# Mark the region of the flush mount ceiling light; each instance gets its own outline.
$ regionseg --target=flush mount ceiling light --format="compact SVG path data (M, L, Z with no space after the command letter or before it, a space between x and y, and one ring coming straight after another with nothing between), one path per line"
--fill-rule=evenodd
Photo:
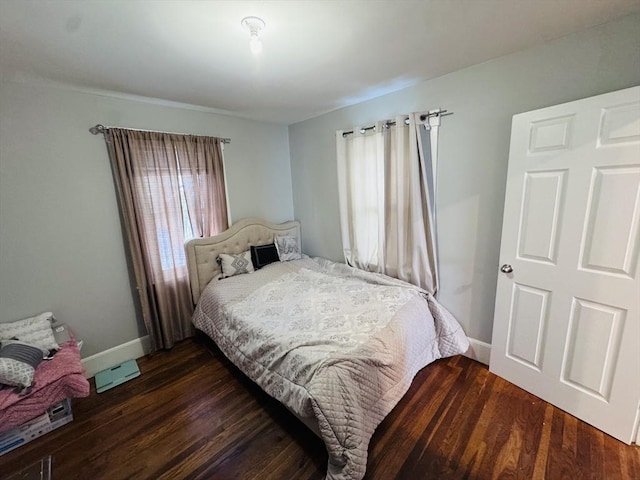
M249 31L250 37L249 43L251 52L255 55L259 54L262 50L262 43L259 37L259 33L265 26L265 22L260 18L252 16L242 18L241 24L245 29Z

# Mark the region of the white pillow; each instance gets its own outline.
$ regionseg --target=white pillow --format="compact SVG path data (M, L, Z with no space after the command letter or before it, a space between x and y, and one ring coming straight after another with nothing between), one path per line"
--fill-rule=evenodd
M24 393L32 386L35 370L42 360L48 356L48 352L36 346L21 342L12 340L4 342L0 348L0 384L17 387Z
M0 323L0 344L7 340L14 339L39 347L46 350L58 350L59 346L56 342L52 331L51 324L54 318L52 312L46 312L37 316L12 322L4 323Z
M297 237L293 236L276 236L275 241L276 248L278 252L279 258L281 262L300 259L302 258L301 253L299 250L298 241Z
M222 271L222 278L226 278L237 275L254 272L254 267L251 258L251 254L250 249L242 253L234 255L224 254L219 254L220 263Z

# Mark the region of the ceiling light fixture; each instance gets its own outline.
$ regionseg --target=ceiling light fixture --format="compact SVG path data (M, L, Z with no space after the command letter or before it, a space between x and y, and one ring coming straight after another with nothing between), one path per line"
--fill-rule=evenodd
M265 27L265 23L262 19L253 16L249 16L242 19L241 24L245 29L249 31L250 37L249 43L251 52L256 55L262 52L263 45L259 37L259 33Z

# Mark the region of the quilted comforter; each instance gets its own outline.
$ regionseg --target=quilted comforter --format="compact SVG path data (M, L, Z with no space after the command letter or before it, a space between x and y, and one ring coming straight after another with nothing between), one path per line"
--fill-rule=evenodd
M212 281L204 291L193 317L195 326L210 336L229 359L267 392L303 419L314 419L328 450L329 458L326 479L331 480L358 480L365 474L369 441L375 429L407 391L416 373L433 360L465 352L469 343L459 324L432 296L415 286L382 275L369 273L320 258L306 259L272 264L254 273Z

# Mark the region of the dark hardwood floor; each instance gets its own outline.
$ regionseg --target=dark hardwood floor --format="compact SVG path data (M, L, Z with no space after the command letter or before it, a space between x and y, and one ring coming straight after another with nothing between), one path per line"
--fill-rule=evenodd
M286 410L243 376L220 354L199 342L188 340L171 350L138 360L142 376L99 395L93 389L90 397L74 401L74 421L0 458L0 477L4 478L46 455L53 455L53 479L223 479L324 479L327 458L323 443ZM499 378L475 361L460 356L436 362L419 372L406 396L380 426L371 441L366 479L376 479L640 479L640 448L623 444Z

